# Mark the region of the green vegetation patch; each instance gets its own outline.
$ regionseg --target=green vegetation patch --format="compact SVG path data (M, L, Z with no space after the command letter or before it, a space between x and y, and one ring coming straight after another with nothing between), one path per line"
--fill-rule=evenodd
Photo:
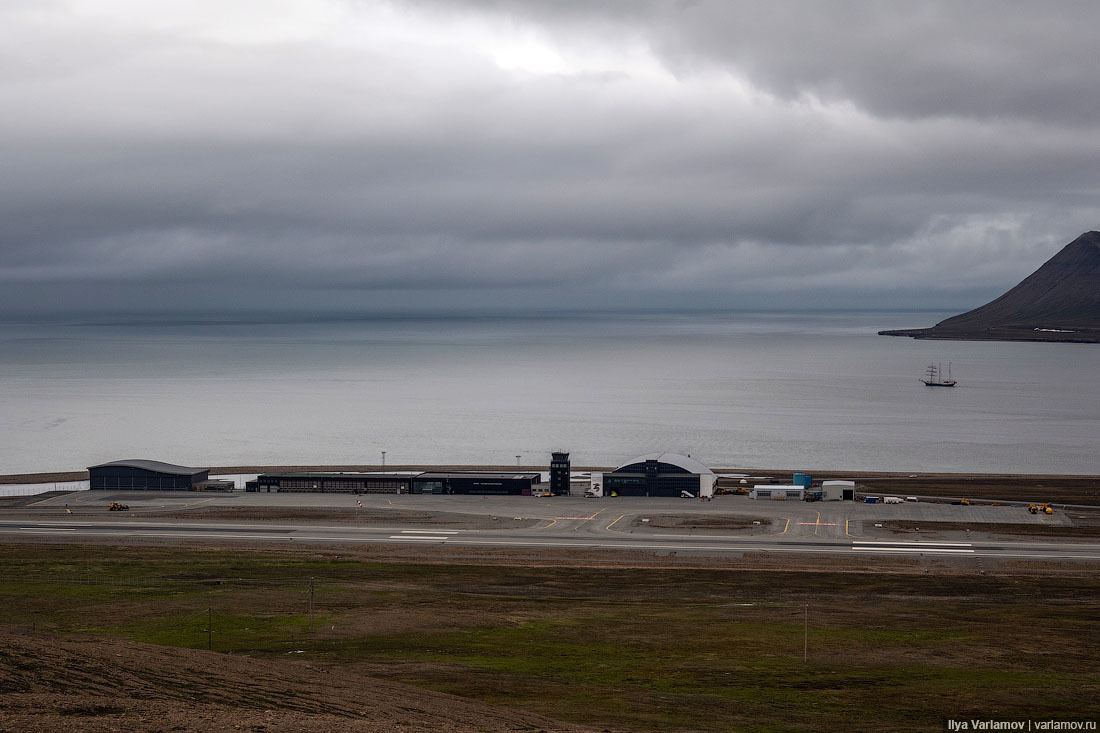
M222 553L150 549L93 551L69 546L45 553L18 547L0 548L5 567L0 589L10 624L36 623L55 630L116 635L148 643L284 658L292 651L336 671L345 665L404 682L590 725L641 730L941 730L943 717L990 716L1001 718L1100 716L1100 673L1091 661L1100 645L1100 578L834 573L383 564L258 552ZM310 628L308 587L313 578L313 632Z

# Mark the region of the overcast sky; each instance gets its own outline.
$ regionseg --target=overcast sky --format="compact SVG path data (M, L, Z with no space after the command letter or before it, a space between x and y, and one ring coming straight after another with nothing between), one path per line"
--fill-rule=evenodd
M0 317L74 311L205 311L700 307L974 307L1012 286L1084 231L1100 228L1100 3L1093 2L618 0L412 0L405 2L297 0L4 0L0 16Z

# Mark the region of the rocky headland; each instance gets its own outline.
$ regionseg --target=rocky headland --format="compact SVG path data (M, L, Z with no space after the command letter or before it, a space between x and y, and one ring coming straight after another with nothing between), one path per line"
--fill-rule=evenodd
M929 328L879 331L879 335L902 336L929 339L1038 341L1100 343L1100 232L1091 231L1081 235L1016 286L996 299L978 308L947 319Z

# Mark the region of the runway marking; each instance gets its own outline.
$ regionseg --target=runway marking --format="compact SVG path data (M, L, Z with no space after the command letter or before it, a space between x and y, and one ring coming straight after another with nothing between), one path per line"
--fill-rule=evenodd
M32 503L27 506L37 506L44 503L49 502L60 497L49 497Z
M291 536L285 535L238 534L220 533L205 534L189 532L185 533L173 532L110 531L99 531L86 534L90 537L112 536L133 537L142 537L159 538L163 537L194 538L237 539L272 540L293 540Z
M590 521L595 519L598 515L604 511L604 509L600 509L591 515L587 517L577 517L573 519L579 520L577 525L572 528L572 531L578 532L580 527L585 525L579 524L579 521Z
M862 541L850 543L833 543L820 547L787 547L782 544L763 548L754 543L722 544L642 543L538 540L530 541L500 540L480 540L472 537L413 534L391 536L388 540L382 537L331 535L326 536L301 534L292 536L263 534L175 532L154 532L134 530L112 531L87 531L87 537L172 538L194 539L203 538L250 541L293 541L375 543L398 542L435 542L456 545L560 547L667 551L678 550L705 552L832 554L859 551L867 553L896 554L918 552L961 555L966 554L976 557L1070 560L1100 561L1100 554L1062 552L1053 548L1045 552L997 551L986 549L974 549L967 543L953 543ZM54 534L67 531L77 531L75 527L45 528L22 527L23 533Z
M85 527L92 527L95 525L88 523L58 522L43 521L36 523L36 526L53 526L74 527L78 528Z
M939 553L975 553L974 549L943 548L931 547L926 548L920 547L880 546L875 547L857 546L853 546L852 550L860 551L858 550L877 552L916 552Z
M815 522L798 522L797 525L825 526L836 526L836 523L825 523L817 521Z
M452 535L459 534L459 530L400 530L404 534L420 534L443 535Z
M611 527L619 521L626 515L624 513L617 518L605 527L605 530L610 531L611 531Z
M964 543L942 542L930 541L926 542L916 541L853 541L853 544L874 545L897 545L920 546L962 547L972 547L972 543Z

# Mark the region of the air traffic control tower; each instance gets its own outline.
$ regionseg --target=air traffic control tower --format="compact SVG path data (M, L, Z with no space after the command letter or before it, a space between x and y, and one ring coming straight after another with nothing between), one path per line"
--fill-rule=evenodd
M569 453L565 452L552 452L552 458L550 466L550 487L551 495L556 496L567 496L570 492L570 464Z

